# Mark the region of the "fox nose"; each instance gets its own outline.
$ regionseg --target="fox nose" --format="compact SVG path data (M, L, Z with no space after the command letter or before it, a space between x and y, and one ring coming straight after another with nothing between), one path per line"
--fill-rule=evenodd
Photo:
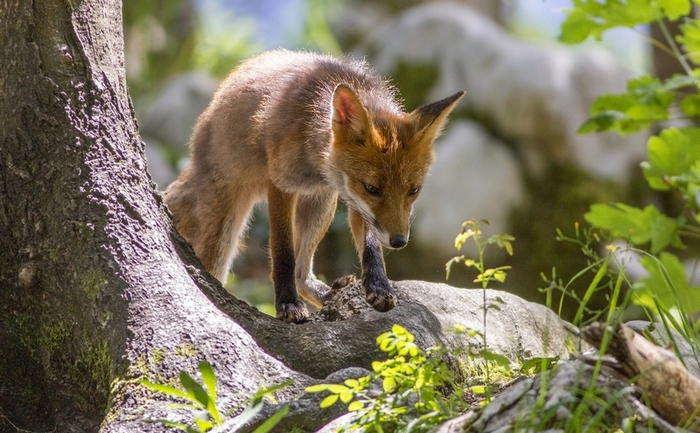
M390 239L390 245L392 248L399 249L404 247L407 243L407 238L403 236L392 236Z

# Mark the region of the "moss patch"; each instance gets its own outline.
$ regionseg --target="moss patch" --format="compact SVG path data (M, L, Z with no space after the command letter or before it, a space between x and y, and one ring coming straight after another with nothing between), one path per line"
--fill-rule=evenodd
M16 320L16 325L15 329L19 336L21 342L35 359L40 360L41 353L50 358L53 354L62 350L70 336L70 329L64 322L60 321L48 324L40 323L37 327L37 318L27 315L19 315Z
M69 370L71 378L81 384L82 394L87 399L86 404L95 404L96 401L102 401L106 403L109 395L109 389L113 374L113 365L109 343L105 340L94 340L86 336L84 340L84 347L78 354L77 358L73 364L73 368Z
M150 352L152 362L158 365L162 363L166 356L166 352L165 349L155 349Z
M80 283L82 289L86 294L91 301L96 299L98 295L104 287L106 282L104 274L100 271L92 270L94 271L86 271L82 277Z
M192 345L187 343L185 343L181 345L176 347L174 353L179 356L187 358L195 356L199 353L196 348Z

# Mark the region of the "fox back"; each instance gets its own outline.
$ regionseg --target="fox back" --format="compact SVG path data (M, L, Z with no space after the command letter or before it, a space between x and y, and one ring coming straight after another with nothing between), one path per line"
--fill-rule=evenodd
M462 92L406 114L398 102L395 89L364 62L309 53L280 50L265 53L243 62L224 80L195 126L191 140L191 164L165 192L165 199L173 214L176 227L191 244L207 269L223 281L235 255L253 205L262 198L268 198L270 217L270 242L278 317L290 321L302 321L307 312L296 296L297 290L308 300L320 306L328 288L314 277L311 268L313 253L331 221L338 195L345 201L350 211L350 223L356 245L363 261L363 283L368 242L377 244L372 254L381 258L381 245L391 248L402 248L408 240L411 209L434 158L433 143ZM386 304L390 289L382 287L380 303ZM393 307L393 297L389 305L374 306L379 310ZM376 267L383 267L383 260L374 258ZM388 286L384 274L379 285Z

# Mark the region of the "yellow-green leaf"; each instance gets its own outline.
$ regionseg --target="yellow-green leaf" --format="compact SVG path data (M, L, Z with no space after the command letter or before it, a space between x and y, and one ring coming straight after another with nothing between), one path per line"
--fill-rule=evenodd
M483 395L486 391L485 387L481 385L475 385L477 386L473 386L469 387L469 390L475 394Z
M306 388L305 391L310 393L314 393L324 391L328 389L328 386L325 384L316 384L318 385L313 385Z
M348 411L351 412L357 411L363 409L364 407L364 403L360 401L354 401L348 405Z
M337 402L339 398L338 394L333 394L329 395L321 401L320 406L320 408L326 408L331 406Z
M393 392L396 388L397 384L396 380L392 377L385 377L383 381L383 388L385 392L389 393Z
M340 400L344 403L346 404L350 402L353 398L353 393L349 391L345 391L347 392L340 393L339 396Z

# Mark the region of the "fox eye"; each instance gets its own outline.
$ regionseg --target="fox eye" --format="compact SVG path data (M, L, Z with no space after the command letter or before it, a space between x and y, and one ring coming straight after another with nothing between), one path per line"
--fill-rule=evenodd
M417 195L420 190L420 187L413 187L415 188L411 188L408 192L408 196L413 196Z
M365 183L363 184L366 191L370 194L376 196L380 196L381 194L381 192L379 188L370 184Z

